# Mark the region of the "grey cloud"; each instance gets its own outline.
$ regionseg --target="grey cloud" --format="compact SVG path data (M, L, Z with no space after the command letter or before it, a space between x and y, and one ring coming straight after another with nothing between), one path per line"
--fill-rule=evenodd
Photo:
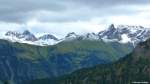
M132 9L128 8L128 5L137 4L135 5L149 4L150 2L150 0L11 0L13 1L7 0L0 0L0 21L5 22L7 22L24 23L34 17L41 21L60 22L71 21L84 20L88 20L93 17L102 17L111 15L116 14L133 14L137 12L136 10L130 10ZM127 8L122 11L123 10L119 8L115 8L125 4L124 8ZM39 13L42 11L47 11L47 13ZM37 17L34 16L38 15L37 16Z
M70 0L71 2L80 4L84 5L82 4L86 5L100 8L103 7L109 7L117 5L136 5L149 4L150 2L150 0Z
M63 4L58 1L52 0L37 0L39 1L35 0L15 0L11 1L7 0L0 0L0 8L1 10L5 10L6 8L6 11L17 12L22 11L26 12L35 10L39 10L43 9L47 10L58 11L65 9L64 8Z
M29 18L34 14L34 11L46 10L53 11L61 11L65 10L65 6L61 3L59 1L57 2L54 0L37 0L39 1L35 0L15 0L11 1L7 0L0 0L0 21L13 22L23 22L27 20Z
M89 9L91 8L85 9L77 9L66 11L59 13L61 12L57 12L43 13L38 13L38 16L36 17L39 21L46 22L68 22L83 21L88 21L92 19L93 18L102 17L102 18L106 17L106 18L110 16L117 15L132 15L136 13L138 11L136 10L127 8L127 7L122 10L122 7L113 7L115 8L111 7L113 8L101 8L100 10L94 9Z

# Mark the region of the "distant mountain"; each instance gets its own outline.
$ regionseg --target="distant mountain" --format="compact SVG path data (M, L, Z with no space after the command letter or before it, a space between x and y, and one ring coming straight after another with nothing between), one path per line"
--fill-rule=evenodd
M23 37L22 38L26 41L31 41L32 42L37 41L37 38L34 36L35 35L31 33L27 30L25 30L22 34Z
M83 37L86 39L93 40L97 40L102 38L99 38L98 34L94 33L88 33Z
M38 37L34 35L34 34L27 30L26 30L22 33L14 31L9 31L5 33L5 35L0 38L3 39L8 40L14 42L25 43L35 45L45 46L46 45L53 45L58 43L59 42L61 41L56 37L50 34L45 34L42 36Z
M98 34L101 39L108 41L117 41L122 43L126 43L128 42L132 43L136 45L137 43L142 42L148 39L149 37L150 39L150 28L145 28L141 26L134 26L124 25L120 25L116 27L112 24L113 25L109 25L111 26L106 30L99 32L99 34Z
M150 39L146 41L139 44L138 45L134 50L134 51L125 57L116 62L115 62L111 64L100 65L92 68L88 68L79 70L72 73L73 74L63 76L58 78L48 79L40 79L35 80L28 84L64 84L128 84L137 83L142 84L144 83L149 84L150 82Z
M49 34L46 34L42 36L38 37L30 32L31 31L25 30L23 33L10 31L6 32L6 34L4 36L0 37L2 39L6 39L10 41L15 42L25 43L37 45L43 46L48 45L54 45L59 43L63 41L70 41L75 39L82 40L88 39L89 40L102 40L106 42L113 42L128 43L132 43L134 47L135 45L136 47L137 43L142 42L150 38L150 28L145 28L141 26L137 26L123 25L118 25L116 28L114 24L111 24L108 29L106 27L106 30L102 31L101 31L98 33L89 33L81 35L76 34L75 32L71 32L69 33L64 37L59 39L53 35Z
M19 38L22 38L22 35L20 33L16 32L8 31L5 35L7 36Z
M21 43L17 43L15 42L13 43L6 40L0 40L0 80L8 82L11 84L22 84L22 81L27 81L37 79L47 78L51 78L61 76L65 74L67 74L78 69L90 67L94 66L98 64L105 64L113 62L119 59L132 51L133 47L131 44L123 44L116 42L106 43L101 40L80 40L64 41L59 43L55 45L47 46L38 46L25 44ZM8 84L10 84L9 83L5 83Z
M70 32L72 33L68 33L66 36L66 38L77 38L79 36L74 32Z
M74 32L70 32L72 33L68 33L65 38L65 39L61 41L66 41L79 40L102 40L98 38L100 37L95 33L88 33L84 35L78 35Z
M53 45L58 43L62 40L60 40L56 37L50 34L45 34L45 35L38 37L38 41L36 41L36 44L39 45Z
M47 35L44 35L38 38L40 40L45 40L52 39L58 41L59 39L54 36L50 34L45 34Z
M27 30L26 30L22 33L17 32L9 31L4 35L7 36L9 39L9 37L13 39L14 38L15 39L19 39L17 40L22 39L26 41L31 41L32 42L37 40L37 38L31 33Z

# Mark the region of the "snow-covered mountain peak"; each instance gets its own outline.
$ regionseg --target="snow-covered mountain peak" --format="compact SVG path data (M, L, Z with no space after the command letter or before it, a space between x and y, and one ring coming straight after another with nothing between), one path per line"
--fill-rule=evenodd
M18 32L14 31L8 31L8 33L7 31L5 35L8 35L9 36L18 34Z
M29 30L25 30L22 34L24 35L28 35L32 34Z
M111 24L108 28L109 30L116 29L114 24Z
M37 40L36 36L27 30L25 30L22 34L24 39L27 41L33 41L31 42L37 41Z
M117 41L122 43L126 43L128 42L137 44L138 43L142 41L144 41L149 38L150 38L150 28L146 28L141 26L124 25L120 25L115 28L114 29L114 25L111 25L108 29L100 32L99 33L98 35L101 36L99 37L107 41L111 40L112 41Z
M44 46L42 45L52 45L59 42L59 39L58 39L54 36L50 34L46 34L42 36L37 38L37 36L36 36L28 30L26 30L22 32L10 31L6 32L3 36L2 34L2 38L1 36L0 39L5 39L13 42L17 42L31 44Z
M5 36L17 37L20 38L18 37L22 34L21 33L14 31L9 31L5 33Z
M70 32L72 33L68 33L66 36L66 38L77 38L79 36L74 32Z
M94 33L87 33L84 38L85 39L96 40L100 39L99 38L98 34Z
M60 42L60 40L54 36L50 34L46 34L44 35L39 37L38 40L39 41L36 41L37 44L42 45L52 45L56 44Z
M46 34L44 35L39 37L38 39L43 40L49 40L50 39L58 41L58 40L59 39L54 36L50 34Z

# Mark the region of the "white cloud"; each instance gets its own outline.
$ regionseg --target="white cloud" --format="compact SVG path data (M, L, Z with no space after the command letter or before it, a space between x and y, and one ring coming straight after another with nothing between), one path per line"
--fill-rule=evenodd
M0 32L3 32L11 30L12 31L21 31L25 29L25 25L23 24L12 23L0 22Z
M136 26L140 25L146 27L150 27L150 19L149 19L144 16L140 15L136 15L134 16L113 16L108 19L109 22L112 23L116 24L117 25L121 25L119 24L126 25L138 25ZM144 17L145 17L145 18L144 19Z
M55 22L50 23L52 22L40 22L36 20L32 20L30 21L26 24L26 28L27 26L29 30L35 32L35 33L39 33L43 32L44 33L48 33L53 34L60 37L64 37L67 33L72 32L76 32L78 34L83 34L89 32L97 32L101 31L102 27L101 25L92 21L87 22L85 21L69 22L61 22L63 23Z

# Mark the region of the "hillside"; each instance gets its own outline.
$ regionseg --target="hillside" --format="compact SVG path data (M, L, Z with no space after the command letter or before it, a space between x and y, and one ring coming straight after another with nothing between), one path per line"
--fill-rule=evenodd
M122 44L114 42L106 43L102 41L83 40L65 41L53 46L38 46L26 44L14 43L4 40L0 40L0 71L0 80L9 81L19 84L22 82L20 81L26 81L35 79L50 78L57 77L62 75L67 74L78 69L95 66L95 65L99 64L103 64L110 63L117 60L125 55L131 51L133 47L128 44Z
M116 62L112 63L113 64L100 65L92 68L82 69L74 72L69 75L66 75L62 77L53 79L51 80L47 79L35 80L30 83L33 84L69 84L130 84L136 82L141 82L150 83L150 39L146 41L139 44L134 50L134 51L125 57Z

